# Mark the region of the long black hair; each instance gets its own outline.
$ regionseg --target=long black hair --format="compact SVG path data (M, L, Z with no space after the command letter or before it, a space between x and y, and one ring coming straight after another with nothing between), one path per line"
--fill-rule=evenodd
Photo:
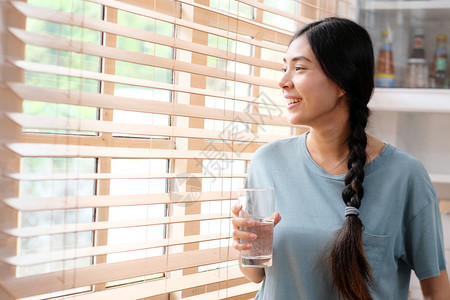
M345 178L345 186L342 192L342 199L347 207L359 208L364 194L363 184L364 176L364 168L367 158L366 150L367 140L365 130L369 114L368 104L374 88L374 59L372 42L366 30L351 20L335 17L331 17L308 24L299 30L292 38L291 42L301 36L305 36L322 69L328 78L335 82L345 94L348 100L349 108L349 119L351 131L347 141L349 152L347 159L348 172ZM371 268L365 256L362 244L362 235L363 225L357 214L353 214L346 217L344 222L334 241L330 254L333 283L340 295L347 299L360 300L372 299L370 295L370 286L373 280Z

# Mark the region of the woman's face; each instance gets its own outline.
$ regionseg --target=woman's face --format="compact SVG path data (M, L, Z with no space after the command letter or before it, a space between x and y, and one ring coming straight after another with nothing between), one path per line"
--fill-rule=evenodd
M336 124L336 121L347 117L347 106L343 98L344 94L337 84L328 78L323 72L305 36L300 36L291 43L286 54L283 70L284 74L279 82L279 86L283 89L283 93L287 103L288 115L288 120L291 124L298 125L307 125L313 127L317 125L330 124L328 125Z

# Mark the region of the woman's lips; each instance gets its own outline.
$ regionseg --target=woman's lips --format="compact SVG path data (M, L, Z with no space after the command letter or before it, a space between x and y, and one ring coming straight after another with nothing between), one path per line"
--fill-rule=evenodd
M287 108L288 110L293 108L298 105L301 101L301 99L297 98L291 98L287 99L288 101Z

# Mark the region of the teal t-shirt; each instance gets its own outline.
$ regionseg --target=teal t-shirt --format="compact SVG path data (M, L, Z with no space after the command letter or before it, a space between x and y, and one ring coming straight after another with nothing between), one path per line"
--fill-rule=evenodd
M345 206L341 197L345 175L330 175L314 162L306 149L305 134L298 137L273 142L263 146L255 153L248 170L247 187L274 187L276 191L276 211L281 214L282 220L275 228L274 235L273 266L265 269L266 276L256 298L260 300L289 299L339 299L332 286L330 267L327 259L334 234L343 224ZM365 167L364 195L360 209L360 218L364 226L363 237L364 250L373 271L374 279L372 293L373 299L407 299L412 269L420 279L437 276L445 267L442 227L436 194L425 168L419 161L387 143L381 154Z

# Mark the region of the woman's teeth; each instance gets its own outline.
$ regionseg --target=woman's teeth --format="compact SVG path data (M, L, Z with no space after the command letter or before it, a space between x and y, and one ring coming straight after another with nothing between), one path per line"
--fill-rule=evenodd
M301 101L301 99L297 98L295 99L288 99L288 104L291 104L296 103Z

